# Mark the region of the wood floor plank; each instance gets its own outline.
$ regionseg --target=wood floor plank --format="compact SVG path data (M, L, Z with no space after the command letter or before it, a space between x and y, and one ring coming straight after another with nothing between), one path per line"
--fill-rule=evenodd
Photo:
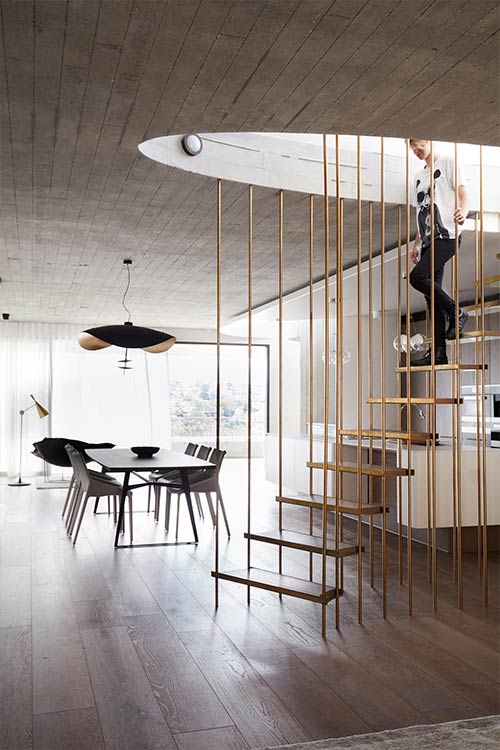
M96 560L93 554L81 554L81 550L74 547L70 547L64 556L64 562L73 600L74 601L108 599L112 599L112 593Z
M0 750L31 750L32 744L32 694L31 671L31 629L27 627L10 627L0 629Z
M189 651L206 677L210 680L213 688L244 738L251 747L306 741L311 738L293 715L224 634L215 627L208 639L205 631L184 633L183 638Z
M293 649L297 656L309 666L313 671L322 680L371 726L373 731L425 723L425 716L405 700L370 673L368 669L363 668L333 644L327 643L323 649L312 652L308 649L302 648Z
M68 586L57 581L52 585L34 586L32 593L33 688L33 713L38 714L75 709L92 708L95 704L80 634Z
M77 621L80 629L84 629L100 627L110 627L124 625L124 619L114 599L95 600L86 600L78 601L74 603Z
M456 693L451 691L428 672L422 669L417 660L409 661L406 656L392 648L392 642L400 636L397 627L392 628L392 637L382 640L375 640L371 634L366 633L356 625L350 625L342 629L342 634L330 632L329 637L341 650L366 669L381 682L397 692L404 700L424 714L428 711L449 708L467 708L470 704Z
M476 707L472 706L466 710L461 709L460 711L455 712L449 709L429 712L426 715L429 723L442 723L464 719L471 719L484 716L484 711L482 711Z
M500 683L500 655L498 651L479 643L474 639L457 631L436 619L427 617L423 618L417 617L408 620L407 626L413 631L432 643L439 643L444 651L494 680Z
M29 567L0 567L0 628L31 625L31 571Z
M112 538L108 534L102 535L92 536L91 544L107 585L122 616L130 616L159 613L160 609L154 598L129 560L125 550L114 550Z
M368 564L364 564L364 627L357 626L356 561L346 561L340 635L333 626L334 606L328 608L328 641L321 640L321 607L308 602L252 590L250 608L246 604L246 588L223 582L219 588L219 609L214 608L214 583L210 576L214 558L214 535L209 518L199 522L199 545L151 549L113 550L113 518L89 515L75 549L69 542L59 518L65 491L12 490L0 481L0 622L10 626L0 629L0 750L32 748L31 716L34 710L34 750L93 746L130 749L229 750L484 715L500 712L495 656L498 649L499 608L484 609L475 556L464 556L464 611L458 610L450 556L439 555L439 612L432 613L432 584L428 583L425 548L414 546L414 618L407 616L407 590L398 581L397 539L387 537L389 622L382 621L379 535L375 531L375 587L370 589ZM221 546L221 566L239 567L246 565L245 518L230 504L242 477L242 463L228 460L222 486L232 529L232 538ZM258 520L267 526L277 522L275 488L254 476ZM283 552L284 573L307 577L308 554L292 550ZM253 564L276 570L276 553L265 545L252 546ZM150 515L137 513L137 534L160 538ZM287 509L286 514L298 529L307 527L307 516L299 509ZM498 556L490 555L490 584L497 586ZM99 739L95 718L103 719L105 734ZM346 521L346 540L353 530ZM330 579L334 570L329 560L327 570ZM31 572L31 613L29 594Z
M179 750L246 750L250 747L234 726L227 727L175 735L175 740Z
M107 748L126 750L175 750L175 743L132 644L124 627L82 630L82 635L98 712Z
M344 736L357 731L370 731L370 726L327 686L277 637L254 614L254 610L247 607L246 602L237 601L231 594L236 588L221 587L217 623L255 670L269 685L302 725L317 738L323 737ZM205 575L178 571L177 574L197 599L209 609L213 606L213 594Z
M199 605L186 586L182 584L177 576L169 570L163 559L150 550L136 550L131 557L132 563L139 573L146 586L155 598L157 603L176 631L193 630L198 631L204 629L211 631L213 626L213 620ZM188 564L193 565L192 558Z
M173 734L184 733L229 726L232 722L228 714L179 637L163 615L152 615L126 618L127 630L133 644L167 722Z
M464 610L457 611L457 608L447 607L440 607L439 616L439 621L448 624L455 630L474 639L478 642L492 649L497 650L499 643L499 630L497 626L488 622L483 619L478 624L477 619Z
M80 750L106 750L98 716L95 708L76 710L35 715L33 722L33 750L68 750L74 748Z
M8 515L2 529L2 538L0 546L0 567L22 567L26 565L27 561L27 556L30 545L29 517L27 514L13 520L11 515Z
M484 713L498 713L500 706L500 693L497 683L447 652L439 641L433 643L414 632L410 624L410 628L398 627L396 632L394 626L389 624L383 625L373 625L374 637L382 630L385 631L382 637L402 656L432 676L448 688L458 694L470 705L480 707ZM437 706L432 710L439 710Z
M40 585L53 585L58 582L65 586L67 585L67 576L62 554L61 541L55 531L50 533L31 538L31 557L32 579L32 586ZM67 543L67 539L64 539L63 545Z

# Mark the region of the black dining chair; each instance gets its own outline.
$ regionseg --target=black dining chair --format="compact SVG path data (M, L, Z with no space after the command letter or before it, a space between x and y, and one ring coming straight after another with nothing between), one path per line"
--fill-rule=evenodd
M219 497L219 502L223 517L228 537L230 537L230 529L222 495L221 493L218 479L223 459L227 452L215 448L213 449L208 448L208 454L203 450L203 457L198 450L197 458L205 457L213 466L192 472L189 479L191 492L197 497L203 493L206 497L214 529L216 524L216 515L212 498L212 493L218 493ZM171 499L171 494L177 494L178 498L177 514L176 519L176 538L178 538L180 496L183 492L180 484L170 481L160 480L158 484L166 487L167 496L166 500L165 519L165 529L168 530Z
M180 482L180 474L176 469L165 472L157 471L151 472L148 478L149 483L148 490L148 497L147 512L150 513L151 490L153 489L155 497L155 506L154 511L155 521L159 521L159 515L160 493L157 483L159 479L168 478ZM198 448L197 444L189 442L186 446L184 453L187 455L194 456ZM203 517L201 513L199 517Z

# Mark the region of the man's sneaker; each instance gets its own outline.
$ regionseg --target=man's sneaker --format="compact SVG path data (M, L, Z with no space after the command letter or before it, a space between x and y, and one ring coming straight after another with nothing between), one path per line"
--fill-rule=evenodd
M447 354L445 348L440 347L436 349L435 356L435 365L444 365L448 364ZM427 353L423 358L416 360L411 360L411 366L414 367L427 366L431 366L432 362L431 356L431 352L429 349Z
M445 333L445 338L448 340L452 340L456 338L456 327L455 329L456 318L454 314L450 320L449 325ZM458 324L459 326L459 335L461 334L464 327L469 317L467 312L461 308L459 308Z

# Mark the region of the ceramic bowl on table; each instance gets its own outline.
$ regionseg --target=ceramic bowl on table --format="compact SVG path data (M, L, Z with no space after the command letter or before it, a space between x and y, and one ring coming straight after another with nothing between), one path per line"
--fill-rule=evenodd
M161 449L159 447L151 446L135 446L130 449L133 453L135 453L137 457L142 458L150 458L155 454Z

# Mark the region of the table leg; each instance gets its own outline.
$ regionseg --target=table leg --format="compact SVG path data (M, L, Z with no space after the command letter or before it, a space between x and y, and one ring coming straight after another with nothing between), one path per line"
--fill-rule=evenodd
M124 473L123 487L120 499L120 503L119 512L114 545L116 548L118 545L120 530L123 522L124 516L125 503L128 491L129 481L130 475L130 471Z
M196 543L198 542L198 538L192 503L190 489L188 474L188 470L182 468L180 471L181 476L181 480L182 490L185 495L193 531L194 537Z

